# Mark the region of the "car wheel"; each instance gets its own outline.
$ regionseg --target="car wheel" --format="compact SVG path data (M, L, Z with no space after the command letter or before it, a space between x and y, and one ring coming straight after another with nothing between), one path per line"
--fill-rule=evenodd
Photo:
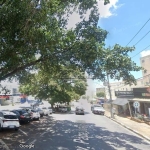
M48 114L45 115L48 116Z
M2 127L0 123L0 131L2 131Z
M20 128L15 128L15 131L18 131L19 129Z
M39 118L36 119L39 120Z

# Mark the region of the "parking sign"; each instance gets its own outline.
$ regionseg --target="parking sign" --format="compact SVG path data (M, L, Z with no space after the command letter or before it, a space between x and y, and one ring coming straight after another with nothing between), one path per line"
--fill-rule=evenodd
M140 106L140 103L136 101L136 102L133 103L133 105L136 109L137 108Z

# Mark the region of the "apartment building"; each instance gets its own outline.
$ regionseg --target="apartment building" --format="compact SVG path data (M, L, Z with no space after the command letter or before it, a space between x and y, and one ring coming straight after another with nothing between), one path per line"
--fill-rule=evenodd
M142 56L140 59L141 67L145 68L144 69L142 72L143 78L144 76L143 80L143 83L146 87L146 85L150 85L150 55L145 55L147 56Z

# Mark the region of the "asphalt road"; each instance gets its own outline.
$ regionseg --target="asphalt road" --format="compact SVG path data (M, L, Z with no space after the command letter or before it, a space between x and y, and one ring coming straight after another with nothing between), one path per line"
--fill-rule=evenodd
M81 105L85 108L85 115L74 115L74 108L71 114L53 114L50 116L42 118L40 121L35 121L31 123L26 125L22 125L18 132L10 130L11 131L5 130L0 133L0 150L30 150L28 149L35 150L115 150L150 150L150 142L143 139L134 133L114 122L105 116L97 115L92 114L90 110L90 104L83 100L78 101L80 102L74 102L75 107Z

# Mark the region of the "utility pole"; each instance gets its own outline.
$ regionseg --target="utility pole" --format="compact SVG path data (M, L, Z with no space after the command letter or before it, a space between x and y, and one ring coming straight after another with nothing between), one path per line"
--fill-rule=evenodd
M112 102L112 98L110 86L108 72L107 75L107 84L109 92L110 97L110 101L111 105L110 108L111 118L114 118L112 110L113 108Z

